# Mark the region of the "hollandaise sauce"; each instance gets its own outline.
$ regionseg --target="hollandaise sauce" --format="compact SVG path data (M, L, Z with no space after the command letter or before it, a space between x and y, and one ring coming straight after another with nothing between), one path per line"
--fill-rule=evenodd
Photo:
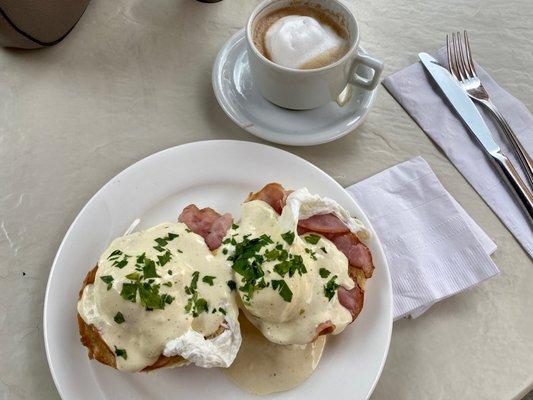
M316 234L307 234L300 237L296 233L297 220L290 229L279 224L280 217L268 204L259 200L243 203L241 220L235 232L223 242L223 253L228 253L240 297L240 304L249 320L257 327L268 340L281 345L310 343L316 338L318 325L328 322L334 325L333 334L341 333L352 320L350 312L340 304L337 295L337 288L341 285L348 289L354 288L354 283L348 274L348 261L345 255L337 249L333 243L324 237Z
M156 361L169 341L179 337L191 329L205 336L209 336L218 330L227 315L237 321L238 309L228 281L233 280L231 271L224 258L210 252L202 237L192 232L183 223L164 223L152 228L115 239L100 258L94 284L86 286L78 305L78 312L87 324L93 324L99 331L102 338L115 354L117 370L138 371Z
M231 366L222 370L225 376L238 387L252 394L263 395L288 390L298 386L313 373L321 357L326 341L325 335L320 337L312 343L304 345L281 345L270 342L244 317L239 317L243 339L239 353Z

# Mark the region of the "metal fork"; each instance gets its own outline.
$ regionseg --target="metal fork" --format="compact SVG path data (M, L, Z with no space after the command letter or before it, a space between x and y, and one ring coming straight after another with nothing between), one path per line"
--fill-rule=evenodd
M465 30L462 36L459 32L446 36L448 61L449 70L459 82L470 98L478 102L487 108L492 114L498 122L508 141L513 148L523 169L528 182L531 188L533 188L533 161L506 120L491 100L489 95L477 75L469 43L467 32Z

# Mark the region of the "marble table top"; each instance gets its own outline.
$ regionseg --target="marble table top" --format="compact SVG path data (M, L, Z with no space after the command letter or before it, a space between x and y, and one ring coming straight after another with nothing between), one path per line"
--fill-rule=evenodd
M212 5L189 0L93 0L79 23L67 39L55 47L36 51L0 50L0 397L7 399L58 398L45 358L42 330L42 310L45 287L51 263L64 233L85 202L109 179L135 161L167 147L198 140L227 138L259 141L232 123L217 105L211 87L211 67L220 46L242 26L257 0L226 0ZM364 125L339 141L322 146L287 149L319 166L345 186L419 154L425 157L444 185L499 246L493 258L501 270L501 275L468 292L439 303L419 319L395 322L388 360L372 399L518 399L533 387L533 264L515 240L459 173L382 87L374 107ZM418 51L433 51L444 44L444 33L465 28L470 29L477 60L507 89L533 110L533 37L531 0L429 0L414 2L407 0L380 0L351 2L362 28L362 43L367 50L386 61L386 75L414 62Z

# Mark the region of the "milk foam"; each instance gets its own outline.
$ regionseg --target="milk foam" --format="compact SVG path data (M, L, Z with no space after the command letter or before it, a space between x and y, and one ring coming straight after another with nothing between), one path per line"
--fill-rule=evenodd
M296 15L290 15L281 18L274 23L267 31L265 35L265 46L273 62L283 66L296 69L300 68L314 59L326 53L334 51L346 45L346 41L342 38L330 27L321 23L312 17Z

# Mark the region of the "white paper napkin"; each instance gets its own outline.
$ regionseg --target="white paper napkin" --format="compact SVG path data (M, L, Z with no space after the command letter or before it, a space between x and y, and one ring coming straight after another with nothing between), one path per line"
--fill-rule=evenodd
M423 158L416 157L351 186L346 189L361 206L370 220L383 246L390 268L393 292L394 315L395 319L407 316L416 318L436 302L470 288L491 277L497 275L499 271L489 255L496 250L496 245L466 213L444 188Z
M422 65L418 62L387 77L383 82L386 88L426 133L437 144L466 179L498 216L529 254L533 258L533 228L515 201L507 186L491 164L476 141L466 129L460 120L450 109L445 99L441 97L438 87L434 87L430 77L425 72ZM477 63L476 69L481 80L496 105L504 115L529 153L533 153L533 116L522 103L499 86ZM494 138L502 148L502 152L509 157L522 175L521 167L493 119L484 109L478 107ZM442 47L434 57L443 65L447 64L446 51Z

